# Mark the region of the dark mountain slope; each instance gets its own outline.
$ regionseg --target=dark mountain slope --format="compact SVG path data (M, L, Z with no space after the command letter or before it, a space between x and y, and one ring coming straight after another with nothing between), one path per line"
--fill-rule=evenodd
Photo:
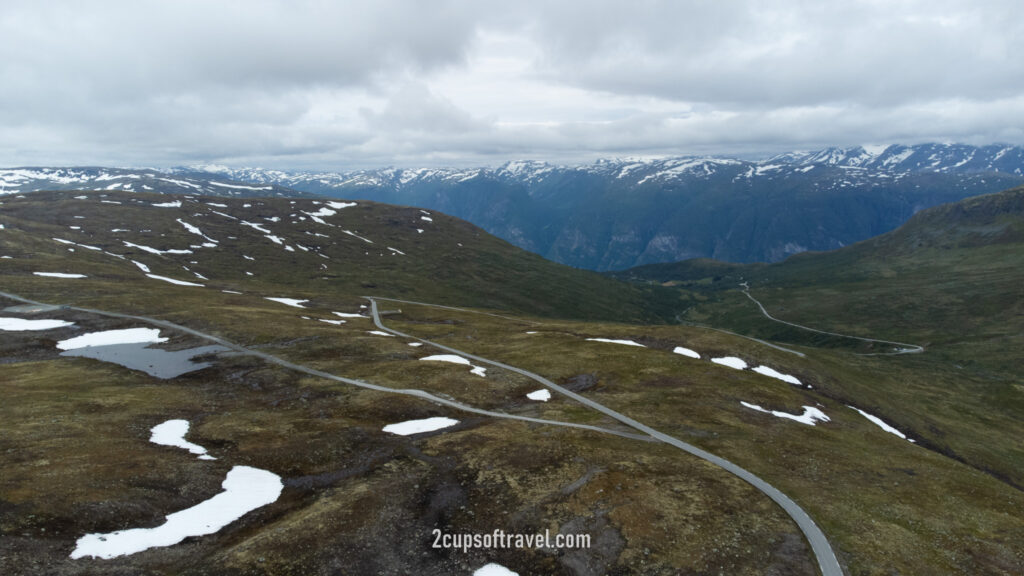
M242 292L254 276L264 288L271 286L300 297L311 283L332 286L341 291L518 311L536 315L627 320L659 320L659 311L668 311L670 291L639 288L587 272L552 263L498 239L468 223L442 214L368 202L350 203L277 199L226 199L119 192L81 194L70 192L42 192L5 201L0 212L0 252L15 258L4 262L5 277L43 271L50 254L75 250L75 272L152 283L131 260L137 260L156 274Z
M761 288L771 288L769 293L760 292L762 300L784 306L789 320L843 327L853 333L902 335L939 341L961 338L969 333L972 338L987 333L1008 335L1024 330L1024 187L993 194L978 196L920 211L899 229L833 252L800 254L774 265L733 265L704 261L692 261L640 267L614 275L619 278L675 284L712 293L735 291L739 283L747 280L756 296Z
M878 413L912 429L933 430L932 448L969 462L1019 487L1024 486L1024 453L1018 445L993 438L992 429L1011 437L1017 435L1024 410L1024 383L1020 370L1024 355L1024 187L922 210L897 230L834 252L800 254L773 265L732 265L701 261L646 266L615 274L619 278L679 287L697 296L679 315L681 320L728 328L744 334L785 342L811 344L862 354L890 353L893 347L805 331L766 319L741 290L740 282L747 282L751 293L776 318L825 331L922 345L925 353L894 356L851 356L850 363L873 367L873 377L855 370L836 384L833 393L844 400L856 394Z

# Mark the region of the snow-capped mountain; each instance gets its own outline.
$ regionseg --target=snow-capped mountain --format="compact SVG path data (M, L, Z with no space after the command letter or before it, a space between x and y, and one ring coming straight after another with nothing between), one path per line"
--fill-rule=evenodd
M1024 147L994 145L979 147L956 144L924 144L912 146L864 146L789 153L757 161L722 157L615 158L578 166L556 165L541 161L512 161L496 167L353 170L344 172L288 171L204 165L158 170L87 168L21 168L0 170L0 190L12 194L41 189L109 189L219 195L283 195L314 194L379 201L438 210L463 218L510 242L561 263L598 270L615 270L642 264L705 257L737 262L776 261L806 250L831 250L894 229L922 208L1024 184Z
M257 185L231 178L218 178L210 174L197 177L176 174L172 171L163 171L152 169L135 169L91 167L56 168L36 167L0 169L0 194L15 194L45 190L111 190L176 194L194 194L224 196L293 196L300 193L273 183L264 183Z
M808 152L792 152L757 161L718 157L695 157L602 159L592 164L576 166L555 165L540 161L511 161L495 168L425 168L411 169L389 168L340 172L287 172L254 168L235 169L218 165L203 165L171 169L172 173L202 178L214 174L233 180L259 184L275 184L300 190L323 192L329 189L341 190L368 187L402 188L427 183L459 183L481 178L535 185L552 178L585 175L612 178L622 183L639 186L689 179L708 179L725 173L736 179L774 178L807 173L815 168L837 167L851 169L849 179L862 182L918 173L965 174L990 172L1017 175L1024 173L1024 148L1018 146L994 145L980 147L958 144L922 144L913 146L896 145L831 148Z

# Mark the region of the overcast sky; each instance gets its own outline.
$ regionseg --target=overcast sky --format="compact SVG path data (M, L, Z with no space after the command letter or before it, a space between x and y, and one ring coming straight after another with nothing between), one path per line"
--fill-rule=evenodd
M1024 144L1024 21L1016 0L752 1L390 1L72 1L4 0L0 15L0 166L49 165L171 166L205 162L286 169L494 165L513 158L574 163L602 157L710 154L753 156L827 146L935 141Z

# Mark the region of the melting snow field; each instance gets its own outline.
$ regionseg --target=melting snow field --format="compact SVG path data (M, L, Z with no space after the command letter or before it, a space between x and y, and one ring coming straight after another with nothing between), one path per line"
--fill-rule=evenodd
M673 353L696 359L700 359L700 354L690 349L682 347L676 347L673 351Z
M31 320L7 317L0 317L0 331L23 331L46 330L74 325L74 323L61 320L49 319L39 319Z
M152 428L150 442L161 445L171 446L186 449L191 453L198 455L199 459L206 460L215 460L215 458L207 454L207 450L201 446L187 441L184 438L190 428L190 424L187 420L177 419L167 421Z
M848 407L858 412L867 419L885 431L895 435L910 442L916 442L915 440L907 438L907 436L895 428L889 425L881 419L862 410L848 405Z
M266 297L265 299L272 301L299 308L306 308L301 304L310 301L307 299L297 299L278 297Z
M276 501L284 487L279 476L270 472L246 466L235 466L228 473L222 485L224 491L217 495L190 508L168 515L164 524L154 528L142 528L123 530L105 534L95 533L86 535L78 539L70 558L95 557L107 559L133 554L154 547L164 547L176 544L188 537L212 534L251 511Z
M400 423L390 424L384 427L382 431L404 436L420 433L433 431L452 426L458 424L458 420L445 417L434 417L425 419L405 421Z
M355 313L331 312L335 315L344 318L369 318L361 314Z
M588 338L585 340L590 341L610 343L633 346L640 347L645 347L645 346L634 341L630 340L621 340L601 338Z
M62 278L68 279L77 278L86 278L87 276L83 274L60 273L52 272L35 272L32 274L43 277Z
M713 358L711 362L730 367L735 369L742 370L747 368L746 362L739 358L735 357L723 357L719 358Z
M551 394L549 390L545 389L541 389L527 394L527 398L533 400L546 402L551 398Z
M204 287L204 285L196 283L179 280L174 279L158 275L152 274L147 273L146 276L152 279L155 279L170 283L177 285L185 286L200 287Z
M58 342L56 346L61 350L72 350L81 348L113 345L120 344L145 343L157 343L166 342L168 338L159 336L160 330L153 328L131 328L90 333Z
M490 563L474 571L473 576L519 576L517 572L514 572L503 566L495 563Z
M802 384L800 380L793 376L781 373L769 367L763 365L752 369L753 371L763 375L781 380L794 385L801 386Z
M158 255L169 254L193 254L192 250L182 249L159 250L148 246L136 244L126 241L121 242L127 247L140 249L146 252Z
M472 365L467 359L460 356L449 354L445 354L441 355L433 355L419 359L422 361L438 361L471 366L471 371L472 373L482 377L486 377L486 368Z
M390 337L394 337L394 335L382 331L376 330L372 330L374 331L367 331L367 333L374 335Z
M746 407L761 412L771 414L777 417L789 419L809 425L814 426L816 421L829 422L830 418L817 408L810 406L803 406L804 410L803 414L797 415L791 414L779 411L770 411L756 405L741 401L741 404Z

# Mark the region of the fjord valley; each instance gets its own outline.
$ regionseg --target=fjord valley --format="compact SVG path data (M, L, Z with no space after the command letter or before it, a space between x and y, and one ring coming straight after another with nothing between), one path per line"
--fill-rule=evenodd
M160 171L101 168L29 168L0 170L0 184L7 193L47 190L102 189L221 195L301 196L311 194L370 200L440 211L466 220L515 245L561 264L599 271L619 270L646 264L706 258L732 262L774 262L804 251L832 250L893 230L923 208L1024 184L1024 147L1003 145L978 146L939 144L824 149L810 152L792 152L758 160L718 156L693 156L652 159L610 159L582 165L559 165L541 161L510 161L495 167L352 170L347 172L289 171L204 165Z
M224 177L318 193L424 207L463 218L520 247L560 263L598 271L619 270L643 264L707 258L733 262L776 262L798 252L831 250L890 231L923 208L1024 184L1024 148L1005 145L976 146L941 144L920 144L826 149L783 154L759 160L717 156L693 156L652 159L610 159L571 167L540 161L509 162L496 167L362 170L342 173L272 171L205 166L181 170L179 174L199 178Z
M1020 189L923 210L895 232L830 253L797 255L772 266L695 262L629 270L616 278L554 264L435 209L324 197L208 196L206 188L161 195L133 184L132 190L25 191L0 198L3 380L0 499L0 571L19 574L163 573L205 574L413 573L464 574L503 568L522 574L1014 574L1024 571L1021 431L1019 378L1021 194ZM495 531L590 535L586 548L433 548L433 533L488 534ZM94 351L132 344L186 356L177 375L153 374L153 366L126 367L116 353L83 358L84 337ZM192 523L194 512L222 494L260 496L235 502L235 516ZM766 318L753 299L778 318L839 334L919 345L924 352L893 354L898 346L810 332ZM228 182L257 189L265 182Z

